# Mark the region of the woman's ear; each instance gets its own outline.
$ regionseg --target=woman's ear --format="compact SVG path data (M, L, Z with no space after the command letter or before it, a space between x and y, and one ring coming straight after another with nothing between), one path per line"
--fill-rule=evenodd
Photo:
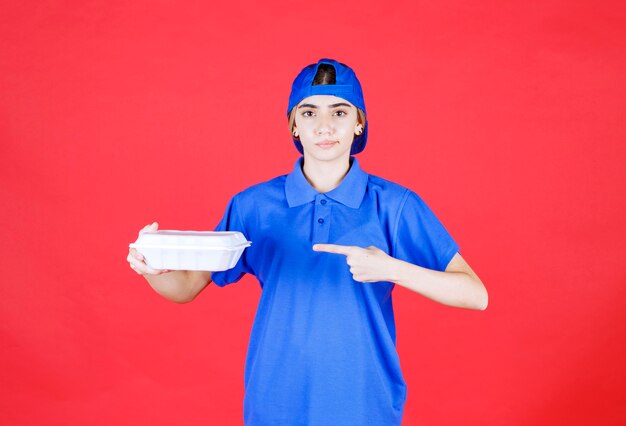
M355 133L356 135L360 135L362 133L363 129L362 125L361 124L357 124L355 127Z
M297 128L294 127L292 132L293 136L297 138L299 135Z

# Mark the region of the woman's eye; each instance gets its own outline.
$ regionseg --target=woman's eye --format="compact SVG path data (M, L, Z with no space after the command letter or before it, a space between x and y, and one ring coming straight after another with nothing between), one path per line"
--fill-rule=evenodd
M348 114L344 111L340 110L335 112L335 115L342 117L347 115Z
M313 116L313 112L311 111L304 111L302 114L302 116L306 117L310 117Z

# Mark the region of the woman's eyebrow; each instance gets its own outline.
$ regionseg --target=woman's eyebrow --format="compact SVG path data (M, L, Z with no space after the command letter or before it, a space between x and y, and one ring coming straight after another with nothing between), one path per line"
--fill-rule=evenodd
M332 104L328 106L329 108L344 107L350 107L350 105L346 103L341 102L341 103ZM303 104L298 107L299 108L312 108L316 109L319 107L313 104Z

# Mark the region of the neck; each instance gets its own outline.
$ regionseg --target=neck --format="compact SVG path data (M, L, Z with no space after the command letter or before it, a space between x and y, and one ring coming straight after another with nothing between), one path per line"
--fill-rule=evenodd
M330 161L317 161L305 158L303 168L303 173L308 182L320 193L325 193L337 188L350 169L349 155Z

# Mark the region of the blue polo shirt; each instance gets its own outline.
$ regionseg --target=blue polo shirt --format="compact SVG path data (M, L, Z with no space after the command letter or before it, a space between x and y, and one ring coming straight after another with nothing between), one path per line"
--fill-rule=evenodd
M390 181L365 173L356 158L352 156L350 170L338 187L326 193L318 193L303 176L301 156L291 173L253 186L235 195L215 231L241 231L253 244L245 250L234 269L212 273L212 281L220 287L238 281L246 273L253 274L259 281L262 291L250 338L245 369L244 420L246 425L385 425L400 425L406 396L406 385L401 372L396 346L396 333L391 296L394 284L390 282L364 283L353 281L345 256L311 250L314 243L327 243L365 247L375 246L396 258L431 269L443 271L459 247L425 203L412 191Z

